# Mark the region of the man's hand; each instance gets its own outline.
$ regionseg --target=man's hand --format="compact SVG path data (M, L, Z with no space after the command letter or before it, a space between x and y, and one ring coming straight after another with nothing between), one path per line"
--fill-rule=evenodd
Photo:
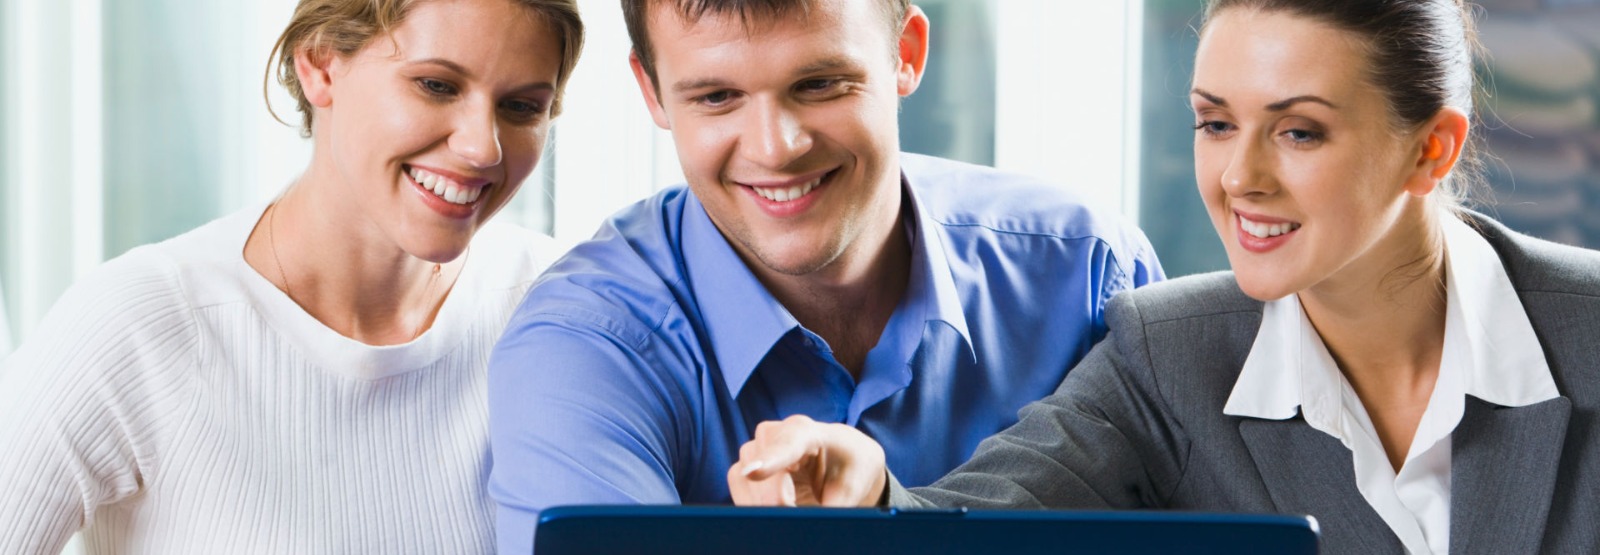
M740 458L728 471L729 488L735 503L739 505L861 507L874 507L886 489L887 475L885 457L882 447L860 431L842 424L821 424L801 414L783 420L763 422L757 426L753 439L741 447Z

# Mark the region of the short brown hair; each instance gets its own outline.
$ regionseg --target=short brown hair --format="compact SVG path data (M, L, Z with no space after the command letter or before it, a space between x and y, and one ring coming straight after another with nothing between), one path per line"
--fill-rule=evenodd
M687 22L696 22L705 15L737 14L740 19L748 24L755 21L781 18L792 13L808 14L815 0L622 0L622 8L633 50L644 72L654 83L657 79L653 54L647 28L651 7L662 1L675 1L679 15ZM877 0L883 8L887 19L890 36L897 40L911 5L911 0Z
M305 96L294 66L295 53L304 48L347 56L353 55L377 37L386 36L406 17L411 7L424 0L300 0L289 23L273 47L263 85L264 96L268 81L275 72L278 81L296 99L298 111L302 114L301 135L310 138L313 116L312 107ZM561 94L580 56L584 41L584 29L575 0L509 0L534 12L557 33L562 49L562 60L557 77L557 96L551 107L552 115L559 115L561 107ZM460 40L475 40L469 37Z

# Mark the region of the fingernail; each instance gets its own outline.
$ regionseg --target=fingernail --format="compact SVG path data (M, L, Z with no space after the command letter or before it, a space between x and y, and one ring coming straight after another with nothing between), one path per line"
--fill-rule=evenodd
M747 477L764 467L764 461L757 460L746 465L742 472L743 476Z

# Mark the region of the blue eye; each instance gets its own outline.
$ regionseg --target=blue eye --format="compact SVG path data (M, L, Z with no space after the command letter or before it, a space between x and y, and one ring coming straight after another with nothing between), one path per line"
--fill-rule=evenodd
M507 118L513 121L521 123L528 123L536 120L545 113L545 108L541 103L524 100L507 100L500 103L500 109L505 113Z
M428 78L420 78L415 81L427 93L437 96L447 96L455 94L456 90L454 86L446 82L440 80Z
M1226 122L1211 120L1203 121L1195 125L1194 129L1208 136L1218 136L1226 133L1232 130L1232 125Z
M1292 129L1284 133L1291 139L1291 140L1298 143L1302 143L1314 141L1320 138L1319 134L1309 131L1297 129Z
M543 107L536 103L518 100L512 100L502 103L503 107L512 112L522 114L535 114L543 111Z
M812 79L800 82L797 88L802 91L813 92L825 91L834 87L838 80L832 79Z
M717 91L700 96L696 100L698 103L710 106L718 106L728 103L733 97L732 91Z

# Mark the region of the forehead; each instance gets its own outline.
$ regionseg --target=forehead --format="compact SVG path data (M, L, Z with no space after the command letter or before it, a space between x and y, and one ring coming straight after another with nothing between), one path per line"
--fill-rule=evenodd
M796 1L779 8L738 8L719 11L684 9L687 3L674 0L651 1L647 25L657 65L669 65L676 59L705 59L707 45L734 46L758 57L780 50L808 50L824 56L823 51L856 50L859 44L872 43L881 50L888 39L881 0L814 0ZM750 7L759 3L749 2Z
M540 72L560 64L561 45L552 26L535 10L507 0L426 0L415 3L393 30L394 45L402 48L398 51L391 50L389 41L373 40L370 46L377 46L382 55L394 54L407 59L440 57L458 63L517 69L521 71L535 70Z
M1233 8L1217 14L1208 23L1201 38L1195 61L1194 86L1230 100L1237 98L1256 105L1301 95L1316 95L1338 102L1337 98L1351 100L1376 93L1368 75L1365 45L1357 35L1313 19L1281 12L1266 12L1245 8Z

